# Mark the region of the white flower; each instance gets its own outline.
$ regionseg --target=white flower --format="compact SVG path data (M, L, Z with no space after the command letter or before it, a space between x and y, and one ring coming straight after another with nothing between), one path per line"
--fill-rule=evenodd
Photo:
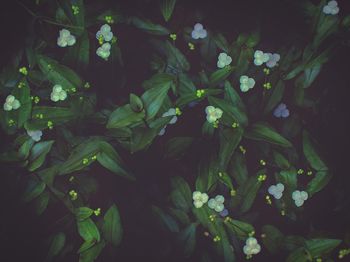
M41 130L27 130L28 137L29 135L33 140L37 142L41 140L41 138L42 134L43 134Z
M224 198L222 195L217 195L216 197L209 200L208 203L209 208L213 209L217 212L222 212L224 209L224 204L223 204L225 199Z
M240 88L242 92L246 92L253 88L255 84L255 80L252 78L247 77L249 76L244 75L240 77Z
M220 53L218 57L217 66L219 68L224 68L226 66L231 64L232 60L232 58L228 55L225 53Z
M202 39L207 37L207 31L204 29L202 24L198 23L196 24L195 24L194 28L191 34L192 38L195 39Z
M76 40L75 36L71 35L70 31L66 29L63 29L59 31L59 36L57 40L57 45L61 47L72 46L75 44Z
M174 108L170 108L168 111L163 113L162 117L174 116L170 119L170 120L168 124L175 124L177 122L176 109ZM164 135L167 125L165 125L160 131L158 134L160 136Z
M209 197L208 196L206 193L201 193L200 191L197 191L193 192L193 203L196 208L200 208L207 202L208 202Z
M269 59L269 55L260 50L256 50L254 54L254 64L258 66L259 66L268 61Z
M282 197L284 189L284 185L281 183L279 183L275 185L271 185L268 189L268 192L272 195L273 195L275 199L280 199Z
M266 66L270 68L271 68L275 67L280 59L280 55L276 53L272 54L273 53L267 53L267 54L269 57L268 61L266 62Z
M110 53L111 45L108 43L104 43L102 46L97 49L96 54L102 58L106 60L107 60L110 55Z
M106 24L102 25L100 29L96 34L96 38L98 39L102 38L104 41L108 42L112 40L113 36L113 32L111 32L111 28L110 25Z
M67 92L64 90L63 89L61 85L55 85L52 90L50 97L53 102L64 101L67 97Z
M261 251L261 247L258 243L256 238L252 237L250 237L246 239L246 243L244 247L243 246L243 251L247 256L251 256L257 254Z
M295 202L295 205L298 207L302 206L305 200L306 201L308 198L308 193L304 191L299 191L297 190L292 193L292 198Z
M332 0L334 1L329 1L328 4L323 7L323 13L333 15L335 15L339 13L339 9L337 1Z
M223 112L220 108L216 108L212 106L207 106L205 110L206 114L207 114L206 118L209 123L213 123L222 117Z
M5 111L9 111L18 109L21 105L19 101L20 100L18 100L12 95L8 95L3 106L3 107Z

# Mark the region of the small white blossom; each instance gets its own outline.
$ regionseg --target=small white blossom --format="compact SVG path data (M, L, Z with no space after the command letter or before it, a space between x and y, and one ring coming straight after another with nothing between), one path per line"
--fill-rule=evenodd
M254 64L258 66L262 65L262 64L267 62L269 59L269 55L260 50L256 50L258 51L255 51L254 56Z
M208 202L209 209L210 208L215 210L215 211L220 213L221 212L224 210L224 200L225 200L223 196L222 195L218 195L214 198L211 198Z
M59 31L59 36L57 40L57 45L61 47L72 46L75 44L76 40L75 36L71 35L70 31L66 29L63 29Z
M111 45L108 43L104 43L102 46L97 49L96 54L102 58L106 60L107 60L110 55L110 53Z
M273 195L275 199L280 199L282 197L284 189L284 185L281 183L279 183L275 185L271 185L268 189L268 192L272 195Z
M306 201L308 198L308 193L304 191L299 191L297 190L292 193L292 198L295 202L295 205L298 207L302 206L305 200Z
M280 55L276 53L272 54L273 53L267 53L267 54L269 57L268 61L266 62L266 66L270 68L272 68L276 66L280 59Z
M195 24L194 28L191 34L192 38L197 40L198 39L202 39L207 37L207 31L204 29L202 24L198 23L196 24Z
M256 238L252 237L250 237L246 239L246 243L244 247L243 246L243 251L246 255L250 257L257 254L261 251L261 247L258 243Z
M252 78L247 77L249 76L244 75L240 77L240 88L242 92L246 92L253 88L255 84L255 80Z
M162 117L174 116L170 119L170 120L168 124L175 124L177 122L176 109L174 108L170 108L168 111L163 113ZM160 131L158 134L160 136L164 135L166 130L167 125L165 125Z
M102 38L104 41L108 42L112 40L113 36L113 31L112 33L110 25L106 24L102 25L100 29L96 34L96 38L98 39Z
M64 101L67 97L67 92L64 90L63 89L61 85L55 85L52 90L50 97L53 102Z
M41 140L41 138L42 134L43 134L41 130L27 130L28 137L29 135L33 140L37 142Z
M208 202L209 197L208 196L206 193L201 193L200 191L196 191L194 192L193 193L193 197L192 195L193 201L193 203L196 208L200 208L207 202Z
M18 109L21 105L19 101L20 100L18 100L12 95L8 95L3 106L3 107L5 111L9 111Z
M212 106L207 106L205 110L206 114L207 114L206 118L209 123L213 123L222 117L223 112L220 108L216 108Z
M337 1L332 0L334 1L329 1L328 4L323 7L323 13L333 15L335 15L339 13L339 9Z
M228 55L225 53L220 53L218 57L217 66L219 68L224 68L226 66L231 64L232 60L232 58Z

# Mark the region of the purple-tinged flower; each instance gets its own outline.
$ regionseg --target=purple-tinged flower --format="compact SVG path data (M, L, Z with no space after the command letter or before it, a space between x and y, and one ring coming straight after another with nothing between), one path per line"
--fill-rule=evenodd
M290 113L288 109L287 108L286 104L282 103L276 107L273 113L275 117L280 118L286 118L288 117Z

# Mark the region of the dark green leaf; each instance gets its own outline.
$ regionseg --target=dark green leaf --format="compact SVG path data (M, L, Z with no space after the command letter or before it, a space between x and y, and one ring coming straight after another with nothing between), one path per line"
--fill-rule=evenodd
M37 143L32 147L29 158L29 164L28 169L29 171L33 171L39 168L44 162L46 158L46 155L49 153L54 142L53 140L49 141L45 141Z
M162 0L161 3L161 8L162 14L165 20L165 21L169 21L173 12L176 2L176 0Z
M78 219L77 223L79 235L86 241L96 240L98 243L100 240L100 234L98 229L92 219L88 218L80 222Z
M119 245L121 241L123 233L123 230L121 225L121 221L118 209L114 204L108 209L104 217L104 223L102 228L105 239L109 242L115 246Z
M125 127L138 122L142 121L142 120L145 116L145 112L143 111L139 112L135 112L131 107L130 104L127 104L114 110L109 117L107 125L107 128L120 128Z
M132 17L131 19L131 23L136 27L148 33L156 35L168 35L170 34L169 30L164 27L160 25L155 24L148 20L143 20L136 17Z

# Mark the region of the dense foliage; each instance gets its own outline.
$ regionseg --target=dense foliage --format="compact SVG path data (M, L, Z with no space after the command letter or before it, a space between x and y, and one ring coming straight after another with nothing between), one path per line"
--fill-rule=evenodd
M48 222L54 225L48 237L46 260L64 261L73 254L79 253L79 261L94 261L103 255L103 261L109 261L118 251L118 247L129 232L124 228L117 200L104 194L104 179L110 182L109 174L116 174L118 181L127 180L130 188L139 181L152 192L152 185L163 181L153 181L147 171L136 171L134 158L140 152L152 152L152 146L162 140L161 152L165 159L185 168L177 170L178 174L169 178L170 187L164 186L164 199L144 199L160 226L170 240L167 249L158 251L165 257L177 252L181 253L182 261L238 261L243 258L257 258L265 253L290 261L332 261L333 252L343 240L333 238L330 233L309 231L306 235L286 235L276 225L260 223L264 212L273 212L290 223L303 223L303 209L330 181L332 173L318 151L316 143L307 128L306 112L317 111L317 98L309 92L322 67L349 33L350 17L341 14L335 1L321 1L316 5L308 1L300 1L300 8L305 14L311 38L305 46L292 44L269 53L260 50L259 41L262 36L256 31L235 36L222 34L199 23L181 29L172 22L172 13L182 1L160 0L159 11L165 20L157 24L147 18L125 15L119 9L105 9L94 2L84 4L82 0L36 1L36 5L41 14L28 10L33 16L32 31L27 40L25 48L17 53L12 63L3 69L0 78L0 93L3 104L0 114L1 127L8 136L2 146L0 157L24 183L23 201L30 203L38 215L53 213ZM141 89L129 88L123 69L123 58L117 33L119 26L136 34L146 34L146 41L139 43L152 52L150 66L153 73L144 80ZM118 83L108 83L108 89L103 89L94 79L94 71L100 64L117 69ZM182 122L193 126L193 131L172 137L171 128L181 126ZM116 87L119 97L101 96L101 90L108 93ZM350 251L343 249L338 256L343 257ZM123 191L123 201L132 197ZM138 214L138 219L143 219L144 214ZM188 56L195 57L190 64ZM109 171L102 172L98 165ZM258 203L270 208L260 208Z

